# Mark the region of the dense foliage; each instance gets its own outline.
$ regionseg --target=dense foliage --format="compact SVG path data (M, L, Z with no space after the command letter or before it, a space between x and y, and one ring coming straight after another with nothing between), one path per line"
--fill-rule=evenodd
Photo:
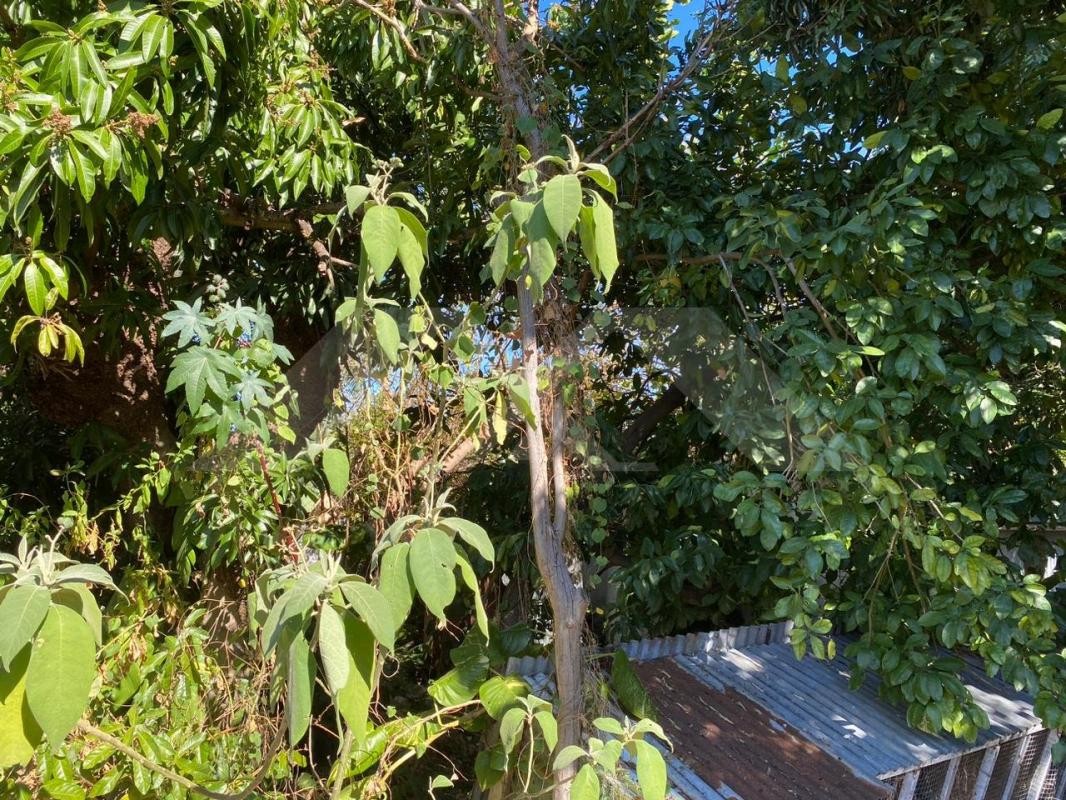
M1066 7L1045 1L926 2L746 0L704 7L688 37L675 36L670 2L572 0L564 4L229 0L112 4L21 0L0 4L0 344L5 356L0 399L0 737L1 794L30 797L290 797L463 796L476 783L497 794L599 797L628 776L619 759L628 751L645 798L665 792L659 731L623 658L607 670L591 645L768 619L792 619L796 655L832 656L832 632L851 634L856 682L869 672L915 726L971 739L987 721L955 674L962 651L1031 693L1048 726L1066 728L1066 666L1058 568L1048 565L1064 520L1063 277L1066 273ZM509 656L553 651L561 696L554 705L505 672ZM623 726L606 713L616 701L641 720Z

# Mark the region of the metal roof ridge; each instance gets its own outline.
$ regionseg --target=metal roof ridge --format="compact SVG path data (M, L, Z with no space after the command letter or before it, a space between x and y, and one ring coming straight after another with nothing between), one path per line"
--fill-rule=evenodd
M633 661L645 661L658 658L697 654L755 646L787 642L792 628L792 621L743 626L703 632L634 640L598 648L597 653L602 655L621 650ZM508 675L529 676L554 672L552 660L545 656L509 657L505 670Z

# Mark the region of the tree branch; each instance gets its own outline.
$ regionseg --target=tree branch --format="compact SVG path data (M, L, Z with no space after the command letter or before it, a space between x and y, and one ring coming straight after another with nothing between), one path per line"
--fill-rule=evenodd
M285 724L280 725L266 757L244 789L235 794L213 791L151 760L110 734L83 720L78 723L78 730L109 745L143 767L160 775L190 791L213 800L246 800L263 780L279 748L285 729Z
M398 34L405 49L413 60L420 63L424 63L424 59L420 56L407 36L405 27L401 22L365 0L350 0L356 5L368 11L379 18L383 22L394 29Z
M644 410L636 418L626 429L622 435L622 447L624 452L631 455L651 434L661 421L674 411L684 405L685 397L683 393L676 384L672 385Z
M601 160L606 164L633 141L640 129L630 132L636 126L643 126L644 121L652 116L665 99L678 90L713 51L713 44L721 33L720 27L716 24L700 39L685 65L673 78L661 84L652 97L636 112L632 115L618 128L604 139L597 148L585 157L590 161L594 161L602 153L609 151ZM717 17L718 21L727 15L732 3L728 2L719 7ZM621 139L623 141L616 147L612 146Z

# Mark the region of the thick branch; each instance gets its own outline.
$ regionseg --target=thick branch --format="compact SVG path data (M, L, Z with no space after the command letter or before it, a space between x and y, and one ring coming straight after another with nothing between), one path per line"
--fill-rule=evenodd
M685 396L675 383L673 384L653 402L627 427L622 436L622 447L625 453L632 454L651 434L663 419L685 404Z

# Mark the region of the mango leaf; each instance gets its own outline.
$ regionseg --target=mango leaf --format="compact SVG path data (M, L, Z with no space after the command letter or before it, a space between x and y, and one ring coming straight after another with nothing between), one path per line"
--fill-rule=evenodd
M364 214L361 230L362 234L362 243L370 265L378 281L382 279L397 256L401 232L401 221L395 209L388 206L374 205L368 208Z
M391 651L395 645L395 617L384 595L371 585L360 580L351 579L340 582L340 590L351 608L367 625L379 643Z
M94 636L85 620L73 610L61 605L51 605L33 643L26 683L26 697L33 716L53 748L57 748L77 723L87 707L91 686L96 673Z
M322 464L330 492L337 497L341 497L347 493L350 477L350 467L349 460L345 452L336 448L328 448L322 452Z
M50 593L44 588L34 585L24 585L11 587L4 595L0 605L0 668L10 669L11 662L32 638L44 620L51 604Z
M556 234L561 241L565 241L577 221L582 204L582 192L579 179L573 175L557 175L548 181L544 188L543 203L546 216Z
M472 547L487 561L491 563L494 561L494 548L484 528L468 520L456 517L450 517L439 520L440 525L458 534L462 540Z
M25 701L26 672L30 657L30 648L26 647L11 661L8 669L0 669L0 771L27 763L32 757L35 749L42 739L42 732L29 711Z
M638 780L644 800L664 800L667 787L667 770L664 758L658 749L649 742L642 740L636 740L634 744L636 752L637 764L636 769Z
M390 363L395 364L399 362L399 353L400 337L398 327L392 316L383 310L375 308L374 315L374 326L376 338L381 349L386 358Z
M316 667L308 642L302 634L297 634L290 645L287 656L287 684L288 692L286 709L290 744L293 748L301 741L309 728L311 720L311 707Z
M47 300L48 288L45 279L36 263L32 261L27 264L23 273L24 288L27 300L33 312L38 316L42 316L47 308Z
M456 589L454 571L457 561L457 554L451 538L444 532L430 527L418 532L412 540L409 555L410 572L419 595L429 610L442 621L446 620L445 608L454 600Z
M413 590L408 569L408 556L410 545L406 542L401 542L387 549L382 555L378 580L379 589L388 602L394 621L394 629L398 631L406 620L412 604Z

